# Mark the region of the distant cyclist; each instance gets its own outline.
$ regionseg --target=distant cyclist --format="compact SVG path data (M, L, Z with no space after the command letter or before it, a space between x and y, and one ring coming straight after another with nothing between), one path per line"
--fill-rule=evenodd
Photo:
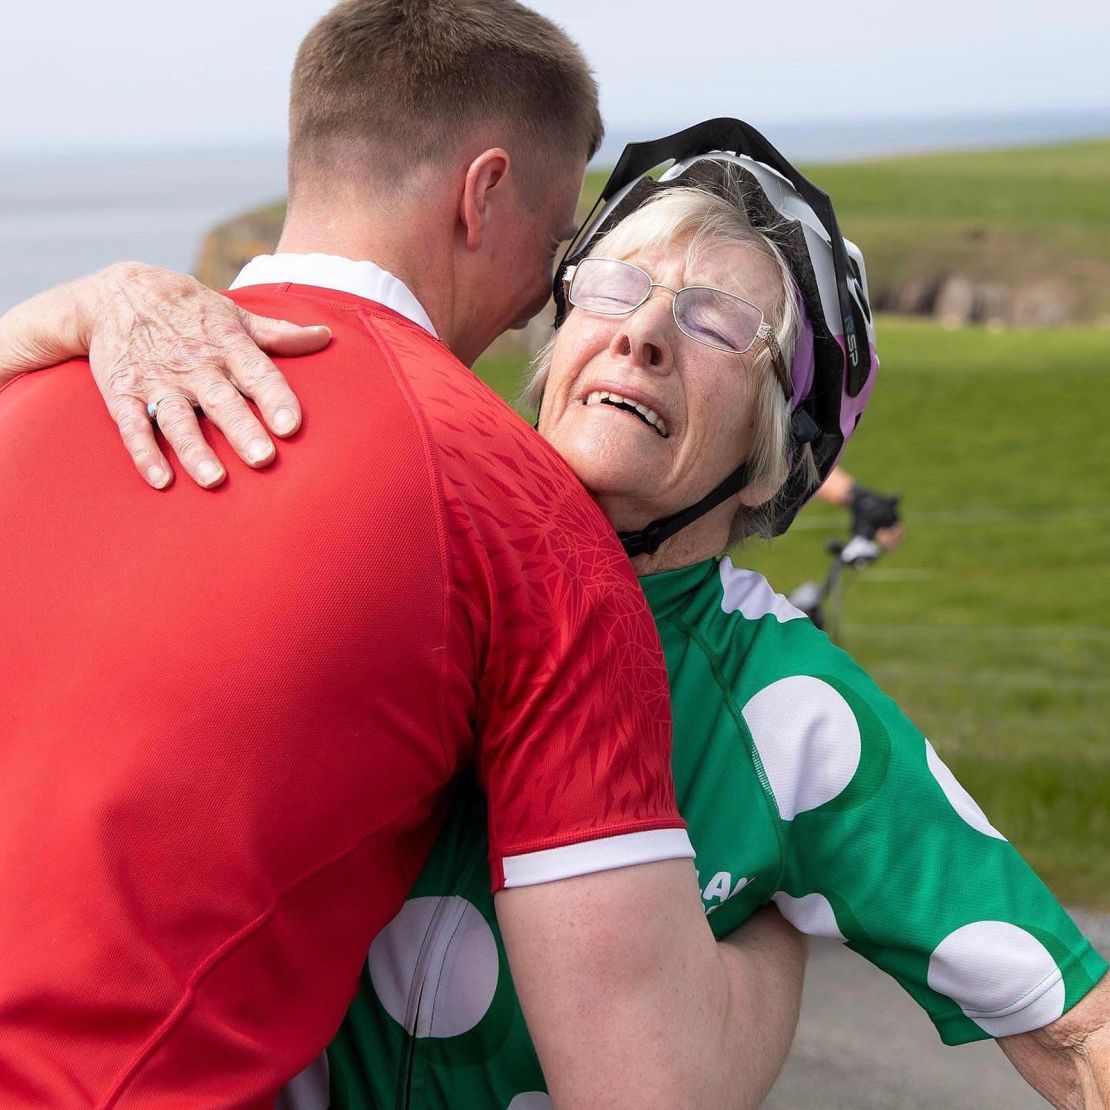
M825 503L850 510L852 518L852 535L875 540L887 553L897 548L904 538L904 529L898 510L898 496L882 494L859 484L840 466L836 466L816 492L815 497Z
M679 800L695 846L702 898L711 929L722 938L770 903L805 934L839 939L896 979L926 1012L949 1045L995 1036L1027 1080L1057 1104L1097 1106L1110 1091L1110 995L1105 962L914 727L863 671L755 573L736 567L722 552L747 536L780 534L834 465L866 404L876 367L862 256L840 236L829 202L747 125L718 119L621 163L602 212L571 254L557 289L563 321L530 381L541 433L565 459L617 527L652 609L666 655L675 719L674 770ZM489 896L482 797L465 782L432 856L403 909L371 947L357 997L329 1053L287 1092L287 1106L537 1109L547 1105L543 1077L514 995ZM789 1036L770 1022L760 1035L773 1073ZM638 176L669 154L678 160L658 184ZM630 914L612 927L631 936L643 924ZM776 987L759 1003L778 1015Z

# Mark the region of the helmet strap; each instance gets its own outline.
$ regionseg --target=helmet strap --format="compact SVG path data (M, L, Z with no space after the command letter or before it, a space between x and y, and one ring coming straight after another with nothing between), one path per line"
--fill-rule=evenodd
M655 520L642 529L635 531L618 532L618 537L627 555L631 558L644 554L654 554L663 543L679 531L703 516L748 485L750 474L748 463L745 461L704 497L689 507L669 516Z

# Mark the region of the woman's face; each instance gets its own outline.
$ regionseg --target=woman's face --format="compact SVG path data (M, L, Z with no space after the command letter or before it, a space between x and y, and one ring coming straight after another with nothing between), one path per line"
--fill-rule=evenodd
M672 311L673 293L654 288L648 301L630 314L612 317L573 308L556 337L538 430L558 450L619 529L636 528L696 502L749 456L756 385L751 366L760 349L759 341L743 356L721 351L695 341L678 329ZM656 283L676 289L691 285L710 285L746 299L770 317L783 289L775 261L752 246L735 242L705 252L693 268L687 268L686 241L659 252L630 255L624 258L645 270ZM651 409L663 423L666 433L640 414L599 398L605 392Z

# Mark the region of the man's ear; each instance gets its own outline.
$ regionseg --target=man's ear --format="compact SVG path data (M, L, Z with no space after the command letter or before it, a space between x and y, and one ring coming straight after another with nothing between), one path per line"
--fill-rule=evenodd
M484 151L472 160L465 176L459 211L460 219L466 233L466 246L471 250L479 249L488 230L495 201L504 193L512 160L503 148L492 148Z

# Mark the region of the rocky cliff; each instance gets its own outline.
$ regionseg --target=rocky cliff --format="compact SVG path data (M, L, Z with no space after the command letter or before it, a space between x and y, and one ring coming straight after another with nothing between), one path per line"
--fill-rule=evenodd
M1050 327L1074 323L1110 327L1110 142L1096 141L1065 146L916 156L814 167L809 173L835 197L842 229L864 250L874 307L879 311L932 316L951 326L978 323L994 327ZM215 229L205 238L197 265L197 276L214 287L224 287L249 257L273 249L284 213L283 202L244 214ZM507 335L501 349L534 350L550 331L550 313L524 331ZM598 194L605 174L591 172L586 181L586 203Z

